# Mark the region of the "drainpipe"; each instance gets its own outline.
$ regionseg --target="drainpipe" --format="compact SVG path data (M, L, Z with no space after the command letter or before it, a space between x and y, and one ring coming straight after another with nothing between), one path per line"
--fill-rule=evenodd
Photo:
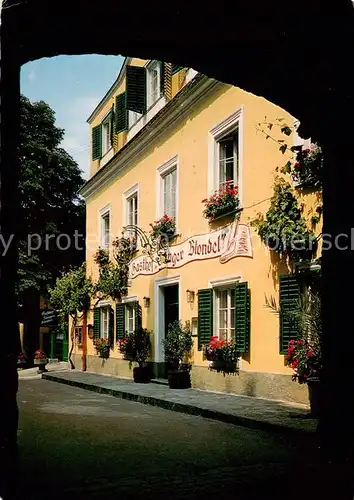
M85 311L83 312L82 331L82 370L84 373L87 369L87 312Z

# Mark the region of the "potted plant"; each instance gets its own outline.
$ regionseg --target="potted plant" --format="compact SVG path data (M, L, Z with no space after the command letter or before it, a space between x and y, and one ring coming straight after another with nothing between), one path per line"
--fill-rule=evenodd
M231 187L229 183L225 183L225 185L215 192L213 195L206 199L202 200L205 205L203 212L203 216L211 222L220 217L230 214L230 215L235 213L239 207L238 186Z
M95 345L96 352L101 358L106 359L109 357L110 349L110 344L109 339L105 338L100 338L94 342L94 347Z
M45 367L48 362L47 356L46 355L42 349L38 349L35 353L34 358L34 365L37 365L38 367L38 373L42 373L47 371Z
M210 369L214 369L219 372L221 371L225 373L234 373L237 369L237 363L239 356L235 345L233 341L227 341L216 336L212 336L208 344L205 349L205 355L206 359L210 361Z
M152 224L150 224L151 228L151 236L154 238L164 237L170 239L175 235L176 229L176 223L174 218L172 218L165 214L164 216L157 220Z
M124 359L131 361L137 362L138 366L133 368L133 374L134 382L139 383L149 383L151 379L150 367L145 363L150 353L151 345L151 332L146 329L139 327L133 332L118 341L118 347L121 353L124 354Z
M320 295L310 291L300 296L293 311L282 311L276 307L274 299L270 304L267 300L267 305L277 312L289 316L296 324L297 335L289 341L288 347L285 359L287 365L293 369L293 380L301 384L306 383L308 387L310 406L310 413L312 417L317 418L320 414L322 410L322 389L320 381L320 376L322 369L322 361L321 338L322 331L321 302Z
M23 352L19 353L19 354L17 358L17 366L20 367L24 367L22 366L26 365L26 360L25 356Z
M192 333L188 323L183 327L180 321L175 321L168 326L168 330L167 337L163 340L163 344L165 355L165 360L169 363L170 367L168 374L169 387L173 389L185 389L191 387L191 383L189 370L182 364L188 354L190 354L193 344Z

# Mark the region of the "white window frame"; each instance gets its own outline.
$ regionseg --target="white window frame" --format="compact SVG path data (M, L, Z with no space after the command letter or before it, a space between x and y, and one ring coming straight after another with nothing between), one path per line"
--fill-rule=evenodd
M235 286L241 281L242 277L239 275L237 276L230 276L222 278L213 279L209 281L209 288L213 288L213 335L218 335L219 331L218 325L219 325L218 297L217 296L219 290L230 289Z
M106 155L112 148L113 146L111 138L112 136L112 129L111 131L112 123L112 111L109 111L109 112L104 118L101 123L101 128L102 150L102 157ZM104 130L106 124L108 124L109 138L107 144L106 142Z
M141 119L143 115L142 114L135 111L129 110L128 113L128 128L129 130Z
M140 227L140 197L139 182L133 186L123 193L123 211L122 209L123 217L123 228L129 224L128 218L129 212L128 213L129 207L129 202L132 197L137 196L138 203L137 204L137 221L136 225ZM139 239L137 241L137 248L139 248L141 243ZM125 236L129 237L129 233Z
M127 296L122 298L122 303L126 306L124 311L125 327L125 331L130 331L127 329L128 321L128 308L132 308L133 310L133 330L134 332L136 326L135 323L135 314L133 306L133 302L134 303L138 301L138 296L134 296L130 295L132 296Z
M125 331L129 334L134 333L135 329L135 313L133 303L129 302L128 301L125 305L125 311L124 309L125 319ZM129 314L132 313L132 330L130 330L128 329L129 321Z
M99 215L99 226L100 238L100 242L99 246L103 249L108 250L110 249L111 239L111 207L112 206L108 205L106 206L100 210ZM108 216L109 216L109 221L108 245L107 247L106 243L104 228L104 219Z
M220 311L220 292L227 291L227 324L228 326L225 340L229 341L233 340L234 336L231 336L231 326L230 328L232 311L231 304L231 290L235 287L236 283L232 284L226 285L213 288L213 297L214 307L213 309L215 312L213 316L213 328L215 335L220 338L219 334L220 330L220 323L219 325L220 317L219 313ZM234 330L233 334L235 334L235 325Z
M147 109L149 109L155 105L159 100L162 94L161 93L161 63L158 61L153 60L146 66L147 88ZM157 81L158 79L158 94L156 98L157 99L152 100L151 95L152 93L151 88L152 80L152 76L151 71L157 69L158 76Z
M104 306L100 307L100 338L109 338L110 320L110 306ZM104 317L106 313L107 315L107 332L105 332L104 325L105 321Z
M168 174L173 170L176 169L176 216L175 220L176 224L176 234L178 234L179 218L179 159L178 155L176 155L162 165L157 169L157 208L156 217L157 219L161 218L164 214L164 177Z
M238 130L238 177L237 181L240 201L240 208L242 205L243 183L243 107L241 107L231 115L210 130L208 136L208 196L214 193L219 187L219 151L218 142L235 131Z

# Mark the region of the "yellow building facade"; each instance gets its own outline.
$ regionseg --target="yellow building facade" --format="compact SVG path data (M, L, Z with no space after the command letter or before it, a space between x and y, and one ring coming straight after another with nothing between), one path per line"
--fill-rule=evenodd
M116 341L124 332L135 328L137 306L142 313L142 326L153 332L151 362L156 378L164 377L164 356L162 344L169 320L178 319L191 325L194 341L191 376L193 387L298 402L308 402L307 388L291 381L291 370L286 367L278 317L265 304L265 296L279 298L280 275L289 273L285 266L278 263L249 224L259 212L266 213L272 195L276 171L287 161L276 142L282 135L279 128L272 129L272 140L268 140L260 124L276 122L280 118L292 125L296 120L282 109L266 100L237 88L211 79L192 70L154 61L126 58L117 80L90 116L92 157L90 177L82 191L87 207L87 272L95 278L99 272L93 258L98 247L112 250L111 243L127 224L133 224L148 232L151 224L165 214L175 218L177 235L170 244L169 263L160 266L139 250L130 265L129 293L118 306L108 301L99 304L88 315L87 370L132 378L132 366L121 356L115 341L107 360L99 359L95 352L92 335L108 336L110 331ZM223 217L211 223L203 217L203 201L219 188L224 172L238 186L241 212L239 221ZM218 373L209 369L209 363L204 356L202 346L210 336L222 334L240 343L239 373L235 374ZM75 345L73 358L77 367L81 366L81 350ZM291 137L292 145L301 139Z

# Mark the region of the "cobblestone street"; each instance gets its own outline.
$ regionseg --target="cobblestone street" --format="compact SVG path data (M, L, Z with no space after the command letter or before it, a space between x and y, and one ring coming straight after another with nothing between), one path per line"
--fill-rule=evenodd
M143 498L147 499L210 498L216 495L221 499L282 498L287 488L287 498L293 498L286 479L304 472L303 462L304 450L300 450L294 440L273 435L269 433L182 414L105 395L96 394L80 389L45 380L21 380L18 399L20 411L19 440L21 479L18 484L22 497L32 499L83 498L124 499Z

